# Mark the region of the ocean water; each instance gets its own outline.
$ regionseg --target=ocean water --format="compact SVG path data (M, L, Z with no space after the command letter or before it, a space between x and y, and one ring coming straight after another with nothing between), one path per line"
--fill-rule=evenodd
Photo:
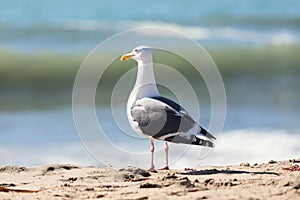
M134 0L124 1L116 1L76 0L71 2L67 0L58 1L52 0L39 1L35 0L25 1L0 1L0 43L2 48L9 48L26 51L44 50L63 51L88 51L100 42L113 34L130 29L148 26L153 27L163 27L177 30L184 33L205 45L265 45L300 44L300 3L296 0L278 0L271 3L267 0L229 0L214 1L204 0L199 1L195 0L182 1L178 0L161 2L157 0L142 2Z
M55 163L69 163L87 165L103 166L110 164L119 167L131 165L148 168L150 156L149 151L149 140L145 138L141 138L137 135L128 135L121 131L117 125L111 122L110 117L106 120L101 119L100 123L106 135L101 138L98 132L93 131L78 135L75 129L72 114L71 107L67 107L48 110L8 112L3 112L0 114L1 124L1 146L0 151L1 165L19 165L28 166ZM252 164L259 162L268 162L270 159L279 160L291 159L299 156L300 149L299 144L300 136L298 127L292 129L276 128L258 123L254 121L262 121L268 123L273 120L264 120L269 116L264 113L260 116L256 116L255 109L250 113L259 118L251 121L240 111L234 111L229 107L226 124L236 124L236 126L230 128L225 125L224 131L219 135L217 144L213 151L208 153L206 149L197 147L170 143L170 161L172 168L176 168L193 167L207 165L224 165L237 164L243 162L248 162ZM164 157L163 142L157 141L155 158L157 167L164 165ZM97 108L102 111L108 109L101 107ZM280 119L274 121L280 122Z
M171 144L171 166L177 168L201 165L214 165L235 164L241 162L266 162L271 159L281 160L300 157L300 109L298 105L300 98L300 83L299 79L300 67L300 2L296 0L279 0L272 2L265 0L233 0L211 1L206 0L170 1L108 1L86 0L63 1L48 0L40 1L36 0L0 1L0 165L35 165L53 163L70 163L101 166L108 164L119 166L132 165L147 167L149 159L149 143L147 139L141 138L132 132L126 134L122 129L130 130L124 117L125 101L120 101L116 109L122 118L121 129L113 120L109 104L112 87L120 76L131 68L134 63L122 63L116 61L106 73L106 79L100 84L104 89L103 94L98 89L96 109L99 123L107 135L100 137L98 132L93 130L78 134L73 120L72 109L72 88L77 70L87 53L98 44L114 34L130 29L149 27L161 27L181 32L203 45L216 63L223 77L227 95L227 112L223 131L218 137L217 146L211 153L202 148ZM201 123L204 127L208 127L211 115L209 97L202 80L193 82L202 94L200 106ZM139 37L156 38L162 43L168 38L178 39L176 35L139 31ZM157 166L163 165L163 142L157 142ZM121 48L130 50L132 41L130 40ZM173 68L181 68L180 63L168 62ZM99 68L103 59L99 55ZM111 49L118 48L114 46L105 53L110 53ZM174 97L167 92L163 94ZM193 73L185 70L188 75Z

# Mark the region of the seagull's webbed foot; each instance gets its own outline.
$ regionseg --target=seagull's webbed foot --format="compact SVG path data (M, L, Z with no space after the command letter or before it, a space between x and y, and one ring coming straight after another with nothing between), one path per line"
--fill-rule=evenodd
M167 164L165 167L158 169L161 170L169 170L169 166Z
M154 166L152 166L146 171L157 173L157 172Z

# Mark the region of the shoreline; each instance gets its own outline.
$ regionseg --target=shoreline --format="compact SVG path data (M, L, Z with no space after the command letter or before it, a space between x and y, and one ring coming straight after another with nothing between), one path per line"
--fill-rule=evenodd
M72 165L55 164L31 167L7 166L0 166L0 199L81 199L169 199L275 199L298 199L300 196L300 158L286 161L271 161L264 163L251 165L248 163L241 163L240 165L224 166L205 166L194 169L158 170L158 173L152 173L136 167L127 167L120 169L112 167L101 168Z

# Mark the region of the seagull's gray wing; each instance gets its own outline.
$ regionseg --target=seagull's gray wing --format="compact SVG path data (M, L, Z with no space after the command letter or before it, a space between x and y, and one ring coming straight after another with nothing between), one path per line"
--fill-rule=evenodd
M204 129L194 120L190 116L182 107L173 101L169 99L162 97L148 97L137 100L135 104L131 110L131 115L134 121L136 122L143 133L157 139L171 142L191 144L213 147L214 145L212 141L216 139Z

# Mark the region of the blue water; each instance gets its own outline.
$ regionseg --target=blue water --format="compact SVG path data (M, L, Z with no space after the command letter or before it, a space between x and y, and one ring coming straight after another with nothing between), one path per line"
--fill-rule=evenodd
M0 165L23 165L28 166L55 163L68 163L101 166L110 164L120 167L128 165L134 165L147 168L149 164L149 140L136 135L131 129L129 134L125 128L129 126L126 118L119 125L114 122L109 110L104 107L97 107L97 112L105 115L101 117L98 115L99 124L103 131L93 130L82 133L76 131L72 116L71 107L67 106L63 108L56 108L41 110L23 110L12 112L0 112L0 128L1 132L0 151ZM300 153L299 140L300 142L299 114L292 114L275 112L268 109L258 111L257 109L252 107L236 106L229 105L224 130L221 135L217 135L218 141L216 148L209 155L203 159L207 149L185 145L170 144L170 161L172 168L181 168L202 165L229 165L247 161L253 164L257 162L266 162L271 159L284 160L299 157ZM156 159L157 166L162 166L164 162L163 142L156 141ZM209 111L204 108L201 113L202 117L201 124L206 128L209 115ZM90 122L88 118L85 122L88 126ZM120 109L120 115L126 114Z
M182 32L196 40L207 48L213 47L220 48L230 46L254 47L267 46L276 47L292 45L300 46L300 0L279 0L275 1L263 0L220 0L216 1L206 0L191 0L145 1L129 0L125 1L91 0L20 0L10 1L0 0L0 49L7 49L24 53L37 53L46 51L63 52L88 52L100 42L112 35L128 29L147 27L162 27L176 30ZM279 75L272 78L245 79L246 75L241 79L226 80L226 85L228 101L227 116L224 128L224 133L218 137L219 141L215 150L207 159L202 160L198 154L199 149L192 149L171 166L178 167L189 167L201 164L234 164L240 162L265 162L271 159L285 159L294 158L300 155L299 143L300 139L300 111L298 105L300 95L298 77L290 72L284 77ZM41 109L32 106L36 100L32 98L30 106L20 104L16 110L4 109L0 111L0 165L16 164L21 165L32 165L54 163L73 163L89 165L111 164L120 166L129 165L134 165L146 167L149 155L138 156L148 152L148 140L137 141L130 139L108 118L102 118L101 122L112 141L99 140L98 135L91 131L83 135L78 135L73 121L71 105L52 106ZM207 128L210 117L210 111L208 103L201 111L201 121L203 126ZM185 150L185 146L175 145L170 147L173 153L171 159L176 160L176 156ZM107 107L98 106L97 111L104 111L108 117L110 113ZM124 150L123 152L113 151L111 144L115 144ZM164 156L157 156L158 161L163 164ZM158 142L158 149L161 154L162 144ZM88 142L87 146L83 147L82 143ZM129 126L125 119L125 126ZM195 163L195 154L198 159Z
M206 45L253 45L270 44L274 45L289 44L300 44L300 2L296 0L279 0L272 2L265 0L228 0L214 1L204 0L200 1L194 0L182 1L178 0L172 1L138 1L134 0L122 1L114 1L78 0L70 1L64 0L60 1L50 0L8 1L1 0L0 5L0 48L10 48L25 51L47 50L58 51L88 51L100 42L113 34L129 29L148 26L165 27L181 31Z

